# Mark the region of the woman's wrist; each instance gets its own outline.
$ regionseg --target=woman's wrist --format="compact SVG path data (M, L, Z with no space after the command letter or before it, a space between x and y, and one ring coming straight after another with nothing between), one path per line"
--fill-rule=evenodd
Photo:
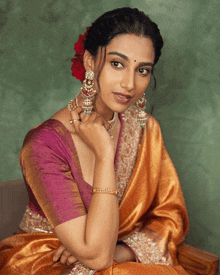
M114 158L108 158L104 157L102 158L98 158L95 160L94 179L93 184L93 188L106 188L117 189L116 184L115 175Z
M114 157L115 159L114 151L112 150L105 150L107 151L103 151L98 154L95 155L96 161L96 163L103 164L107 164L114 163Z

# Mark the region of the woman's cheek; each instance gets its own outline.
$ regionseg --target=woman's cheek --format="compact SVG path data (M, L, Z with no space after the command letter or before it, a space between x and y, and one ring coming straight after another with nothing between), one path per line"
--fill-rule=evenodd
M150 77L148 76L146 77L144 78L146 79L142 79L139 83L140 84L139 88L142 92L143 93L148 87L150 83Z
M105 69L104 67L100 75L100 84L102 81L104 85L110 83L112 83L112 79L113 81L117 75L115 72L116 71L111 68L113 67L107 67L106 65Z

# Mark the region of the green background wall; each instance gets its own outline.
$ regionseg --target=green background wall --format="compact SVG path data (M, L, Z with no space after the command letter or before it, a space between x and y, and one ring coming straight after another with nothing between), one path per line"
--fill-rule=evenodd
M219 16L220 12L219 0L208 1L204 0L158 0L146 1L129 0L114 1L98 0L94 1L84 0L46 0L42 1L28 0L0 0L0 70L1 74L0 83L0 114L1 140L0 181L22 178L18 160L19 152L25 135L29 129L47 119L54 113L68 103L80 89L80 83L71 76L70 70L71 64L70 59L74 56L73 47L78 37L92 21L104 12L111 9L124 6L137 7L149 14L151 18L157 22L165 41L162 57L156 68L157 86L157 91L153 93L151 88L147 90L148 110L154 107L153 114L159 121L161 125L166 145L179 174L186 200L190 217L190 232L187 239L188 243L214 253L220 255L220 141L220 48L219 44L220 22Z

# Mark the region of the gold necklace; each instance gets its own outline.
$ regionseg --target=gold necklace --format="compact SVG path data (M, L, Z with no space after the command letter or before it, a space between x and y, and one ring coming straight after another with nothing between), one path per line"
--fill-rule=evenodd
M117 112L114 112L114 114L112 120L108 121L109 130L108 128L107 132L109 133L111 138L113 138L113 134L112 136L110 133L116 125Z

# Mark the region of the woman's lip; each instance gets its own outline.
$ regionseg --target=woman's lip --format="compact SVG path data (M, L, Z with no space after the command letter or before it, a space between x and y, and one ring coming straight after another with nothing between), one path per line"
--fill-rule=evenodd
M132 97L130 95L126 95L119 93L113 93L115 96L118 102L123 103L128 103L131 99Z

